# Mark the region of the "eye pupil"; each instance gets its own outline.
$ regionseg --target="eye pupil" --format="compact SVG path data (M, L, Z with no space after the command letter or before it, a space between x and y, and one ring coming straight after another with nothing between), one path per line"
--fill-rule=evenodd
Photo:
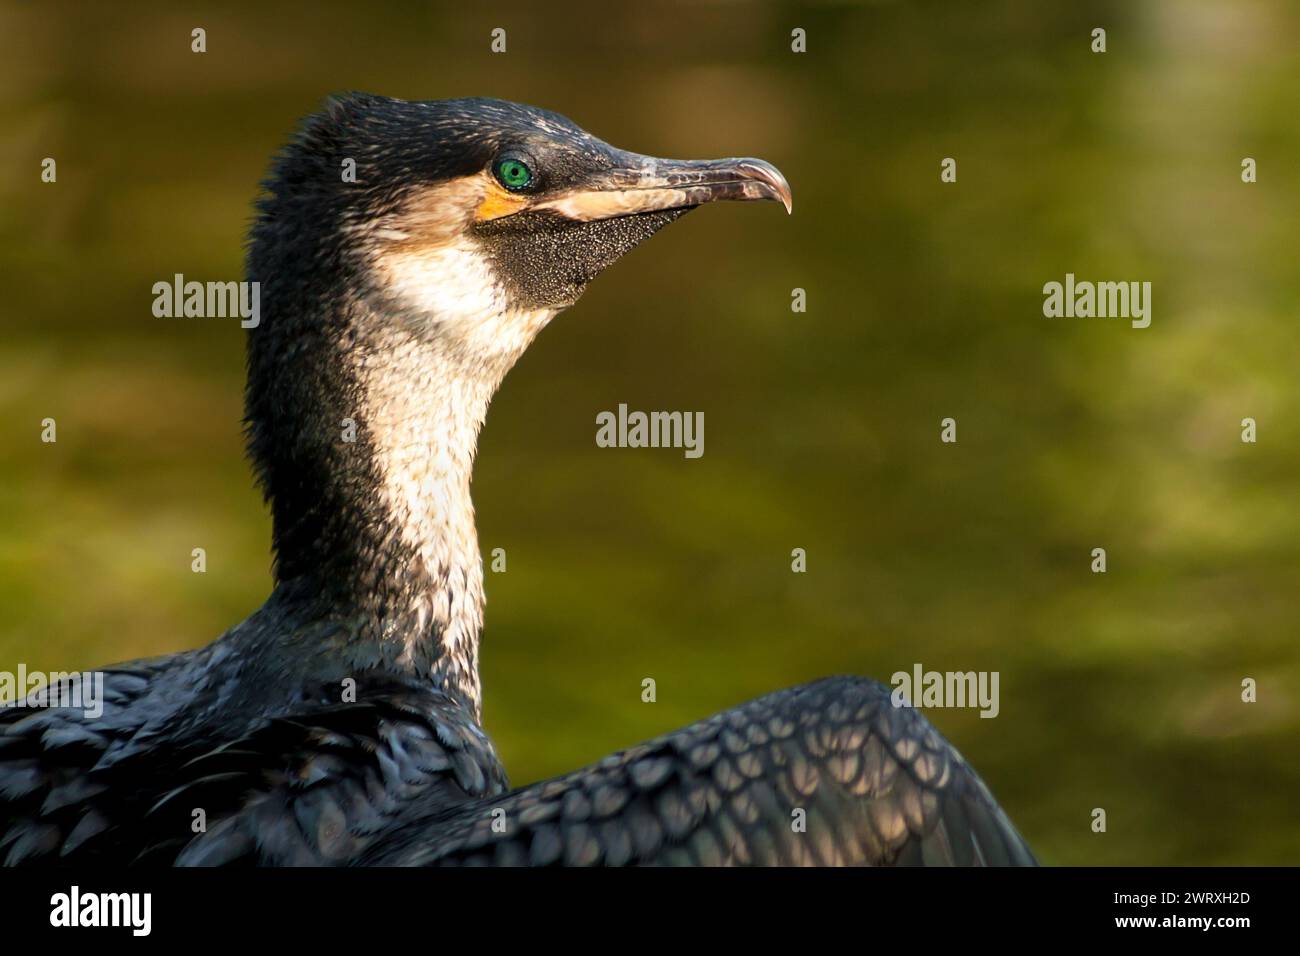
M516 189L523 188L530 184L532 177L531 172L527 165L518 160L512 159L501 160L497 167L498 178L507 188Z

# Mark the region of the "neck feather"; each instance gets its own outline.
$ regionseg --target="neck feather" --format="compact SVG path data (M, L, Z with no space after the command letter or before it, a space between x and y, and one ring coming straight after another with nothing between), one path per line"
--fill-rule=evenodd
M412 321L381 315L354 298L344 320L327 336L318 328L296 342L316 340L316 350L295 358L297 375L286 375L282 341L272 362L250 345L249 416L252 445L273 509L278 591L297 616L346 622L341 648L344 667L387 666L428 679L478 712L480 705L478 654L484 607L483 573L470 490L478 434L492 397L509 368L554 312L521 313L504 310L455 322Z
M398 624L391 638L401 645L398 664L419 668L428 665L435 675L475 703L479 701L478 647L483 620L483 574L470 488L478 434L499 380L462 376L439 345L405 335L390 335L376 348L355 356L360 398L359 416L368 434L372 466L385 525L396 538L387 547L401 559L392 566L376 569L388 578L383 587L397 590L397 605L388 610Z

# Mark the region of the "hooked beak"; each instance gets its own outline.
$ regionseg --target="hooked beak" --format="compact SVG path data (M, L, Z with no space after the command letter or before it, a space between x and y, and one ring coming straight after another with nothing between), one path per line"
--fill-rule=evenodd
M786 179L775 166L762 160L751 158L734 158L705 161L683 161L659 159L617 151L615 166L564 192L534 204L532 210L546 210L573 220L586 222L642 213L690 208L706 203L725 200L740 201L779 200L789 214L792 210L792 194Z

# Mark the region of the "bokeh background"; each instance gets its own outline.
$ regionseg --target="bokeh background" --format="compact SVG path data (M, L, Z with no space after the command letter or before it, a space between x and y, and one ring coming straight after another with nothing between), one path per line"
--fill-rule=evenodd
M668 156L759 155L778 164L794 186L795 208L720 206L695 213L617 265L543 335L504 384L482 438L475 488L483 550L506 548L508 573L488 575L484 717L516 784L550 775L771 689L839 671L887 677L910 666L1001 672L1001 716L939 710L930 716L980 770L1046 863L1296 863L1300 853L1296 624L1300 607L1300 400L1296 216L1300 209L1300 6L1285 0L953 3L693 4L166 4L0 6L0 323L0 668L71 669L202 645L247 615L269 592L268 520L241 451L242 332L233 320L155 320L150 285L177 272L202 280L239 278L250 205L270 155L328 92L355 89L413 98L493 94L555 109L621 147ZM704 411L706 454L596 448L594 414L617 406ZM1042 285L1070 271L1083 279L1152 281L1153 323L1042 317ZM958 419L958 444L939 443L942 417ZM489 53L489 30L507 28L508 53ZM1108 549L1109 573L1089 572L1091 548ZM1239 441L1244 416L1258 419L1259 444ZM1259 703L1239 702L1243 677L1259 681ZM38 180L44 156L58 159L58 184ZM1089 52L1093 27L1107 28L1109 53ZM958 183L940 184L939 162L957 158ZM791 548L807 548L808 573L791 574ZM44 417L58 420L58 444L38 441ZM192 27L207 29L208 53L190 53ZM808 30L808 53L789 52L793 27ZM1090 832L1092 807L1108 810L1108 833ZM193 547L207 548L208 573L190 573ZM808 290L807 314L790 313L793 287ZM1240 182L1245 156L1258 160L1259 183ZM658 680L658 703L640 702L645 676Z

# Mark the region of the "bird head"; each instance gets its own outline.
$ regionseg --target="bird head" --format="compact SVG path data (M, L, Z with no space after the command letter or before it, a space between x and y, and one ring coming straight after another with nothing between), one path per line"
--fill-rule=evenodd
M415 327L422 323L477 349L490 350L493 341L511 345L521 316L550 315L576 302L591 279L645 239L692 208L719 200L780 200L789 210L792 196L783 175L769 163L749 157L695 162L660 159L620 150L587 133L565 117L539 108L484 98L413 102L369 95L352 95L337 99L307 123L298 138L278 159L254 242L254 266L261 247L302 243L305 228L321 240L378 309Z

